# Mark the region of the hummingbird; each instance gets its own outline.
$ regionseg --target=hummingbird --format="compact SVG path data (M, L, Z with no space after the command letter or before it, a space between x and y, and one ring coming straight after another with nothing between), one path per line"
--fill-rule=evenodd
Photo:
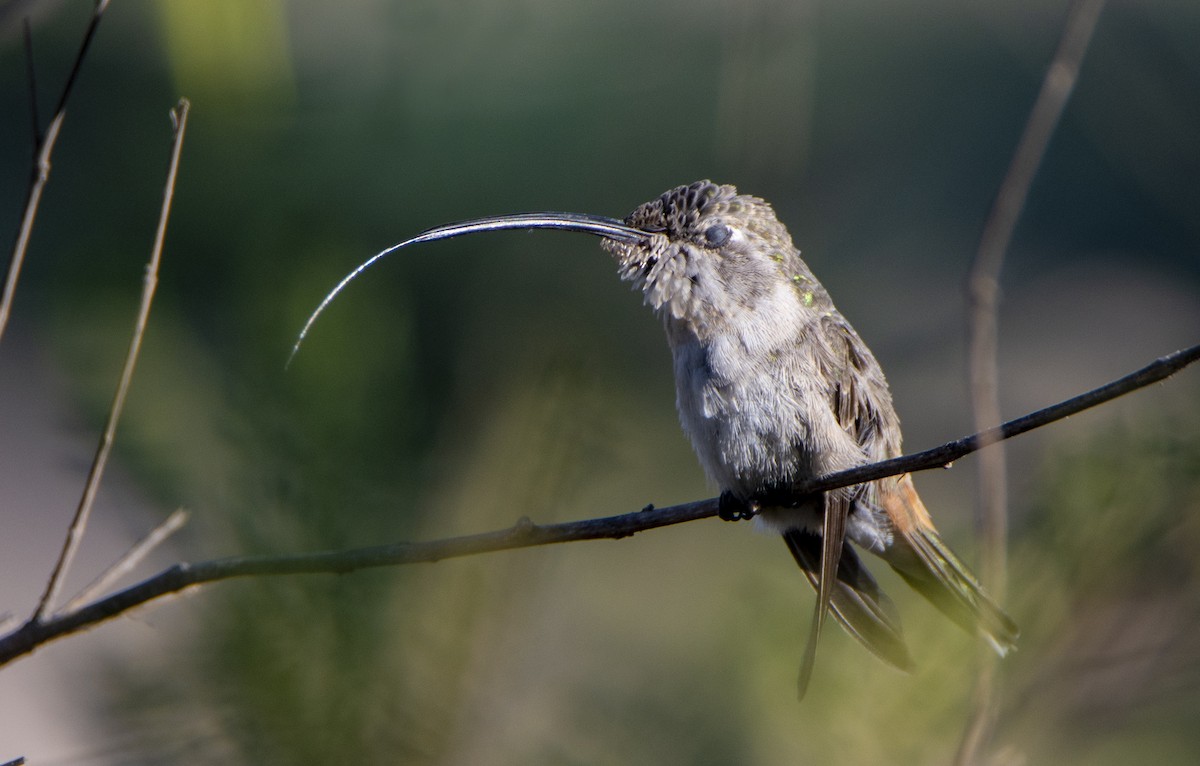
M761 528L780 535L817 595L798 680L799 695L803 697L811 679L817 647L827 614L883 662L906 671L914 667L896 608L859 557L858 549L882 559L947 617L968 632L979 634L1002 656L1015 647L1019 632L1015 622L987 595L978 580L941 539L908 474L815 494L797 492L800 482L901 455L901 426L880 364L816 279L768 202L705 179L670 190L634 209L624 220L585 214L552 212L494 216L436 227L380 252L351 272L327 295L305 325L293 349L293 357L317 316L352 279L385 255L409 245L484 231L549 228L595 234L616 262L620 277L634 286L662 321L673 360L677 408L682 426L708 478L720 488L719 517L730 521L754 518Z

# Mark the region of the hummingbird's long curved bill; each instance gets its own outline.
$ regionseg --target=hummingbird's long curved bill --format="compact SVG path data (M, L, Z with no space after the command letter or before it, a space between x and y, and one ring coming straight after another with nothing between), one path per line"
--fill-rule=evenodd
M293 347L286 366L290 364L317 318L339 293L362 272L384 257L407 246L475 233L506 230L553 229L586 233L612 239L631 241L643 241L650 235L646 232L630 226L617 219L594 215L563 212L535 212L485 217L447 224L428 229L409 239L384 249L358 266L343 278L324 298L305 323Z

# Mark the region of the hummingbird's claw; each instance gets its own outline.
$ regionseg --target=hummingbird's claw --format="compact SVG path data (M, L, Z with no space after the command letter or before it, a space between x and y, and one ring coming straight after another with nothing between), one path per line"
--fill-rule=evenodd
M730 491L726 490L720 494L718 508L718 517L725 521L733 521L750 520L756 515L758 510L757 503L751 503L736 496Z

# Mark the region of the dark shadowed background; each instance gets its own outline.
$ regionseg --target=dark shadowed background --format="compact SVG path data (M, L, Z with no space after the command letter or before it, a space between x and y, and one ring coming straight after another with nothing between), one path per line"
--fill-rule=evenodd
M675 185L709 177L771 200L811 266L885 366L913 451L967 434L964 279L989 207L1057 42L1067 3L676 2L185 0L122 0L109 7L69 110L0 365L0 607L22 618L34 605L68 520L119 370L155 225L170 140L168 109L183 95L193 106L155 311L118 442L118 458L74 579L79 584L175 506L191 510L192 522L144 571L183 558L356 546L603 515L711 496L675 419L669 357L658 324L591 238L549 232L488 234L409 250L371 269L329 308L288 372L282 366L304 318L344 273L376 251L434 224L492 213L555 209L619 216ZM826 633L809 697L798 705L794 685L813 595L777 539L712 520L610 541L513 552L372 573L236 581L161 603L0 669L0 761L23 754L36 763L827 764L947 762L968 713L975 643L886 574L921 668L910 677L891 672L836 629ZM993 748L997 763L1196 763L1200 741L1200 376L1191 369L1176 379L1010 443L1013 523L1009 609L1025 630L1020 650L1002 664L1003 703ZM1000 361L1004 412L1011 417L1104 383L1200 337L1200 6L1183 1L1109 2L1074 93L1033 189L1004 270ZM20 18L30 13L43 121L52 107L91 10L91 2L0 2L0 230L17 231L32 145ZM917 479L945 537L974 562L974 460Z

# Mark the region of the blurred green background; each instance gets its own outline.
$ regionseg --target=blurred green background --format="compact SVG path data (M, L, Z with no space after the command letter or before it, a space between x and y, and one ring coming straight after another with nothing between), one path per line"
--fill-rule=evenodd
M109 7L70 107L0 365L13 365L23 343L44 353L83 414L71 427L91 435L102 421L122 357L156 220L170 138L167 110L183 95L193 104L156 307L118 444L119 461L158 513L187 506L194 518L167 558L326 549L493 530L526 515L539 522L579 519L711 496L674 417L670 360L657 323L592 239L550 232L484 235L410 250L366 273L324 315L289 371L282 364L305 317L344 273L376 251L433 224L493 213L554 209L618 215L678 184L709 177L771 200L810 264L887 369L913 451L966 434L964 281L982 224L1056 44L1067 3L673 2L122 0ZM74 763L788 764L947 763L965 722L976 646L891 576L878 572L899 604L921 669L907 677L886 669L835 628L825 635L810 696L797 705L794 682L813 597L779 541L714 519L613 542L570 544L370 573L236 581L154 609L153 652L109 646L75 696L92 721ZM1002 664L1003 699L989 763L1196 763L1200 747L1200 376L1189 370L1174 380L1011 443L1013 518L1009 609L1025 630L1020 651ZM1033 189L1005 267L1001 363L1004 410L1011 417L1104 383L1200 337L1200 5L1157 0L1107 4L1074 95ZM8 2L0 13L0 221L15 233L29 170L28 90L19 22L30 14L42 113L51 108L91 10L91 2ZM917 481L944 534L973 562L973 459ZM1 508L2 536L19 542L30 517ZM107 626L23 663L82 652ZM44 575L5 565L3 579L27 580L30 606ZM28 436L0 423L4 454L19 451ZM0 756L37 755L38 743L4 741ZM45 510L39 524L65 528L68 507Z

